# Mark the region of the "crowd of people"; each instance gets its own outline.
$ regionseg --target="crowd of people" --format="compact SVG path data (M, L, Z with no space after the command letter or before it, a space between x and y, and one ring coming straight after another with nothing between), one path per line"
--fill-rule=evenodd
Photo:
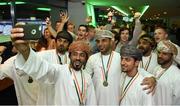
M130 38L130 31L127 27L117 28L112 25L111 28L105 26L101 27L96 27L88 24L88 25L80 24L76 33L75 31L75 26L69 19L68 12L64 12L60 13L60 17L59 21L56 21L56 27L53 29L50 18L46 19L47 27L44 32L44 36L37 41L32 41L20 39L24 36L24 32L23 28L13 28L11 32L11 37L12 43L17 52L17 54L11 57L0 65L0 78L1 80L7 77L13 80L17 99L19 105L121 105L119 106L128 105L180 105L180 89L178 85L180 82L180 70L178 67L180 64L180 47L168 39L168 32L164 27L159 26L154 29L154 36L142 31L142 25L140 21L140 14L135 12L134 16L135 26L132 34L132 38ZM0 47L2 51L7 48Z

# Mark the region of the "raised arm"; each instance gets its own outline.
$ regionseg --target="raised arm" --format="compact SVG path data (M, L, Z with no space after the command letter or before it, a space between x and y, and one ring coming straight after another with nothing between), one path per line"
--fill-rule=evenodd
M16 58L15 62L15 66L17 70L18 73L24 72L31 76L34 79L47 83L54 83L55 80L56 82L56 75L58 75L56 70L58 70L58 66L55 66L48 63L40 57L30 48L27 40L23 40L20 38L24 36L23 29L21 28L13 28L11 32L12 32L11 37L13 43L18 50L19 52Z
M141 35L142 30L142 26L140 20L140 18L141 14L137 13L136 12L134 16L135 22L135 27L133 33L133 37L131 41L130 42L131 45L137 45L137 42L139 38L140 33Z
M60 23L61 21L60 25L57 30L57 33L63 30L65 24L65 22L66 24L69 19L69 17L67 11L63 12L61 12L60 15Z
M54 38L56 38L57 34L57 32L53 29L50 18L48 16L46 19L46 25L48 29Z

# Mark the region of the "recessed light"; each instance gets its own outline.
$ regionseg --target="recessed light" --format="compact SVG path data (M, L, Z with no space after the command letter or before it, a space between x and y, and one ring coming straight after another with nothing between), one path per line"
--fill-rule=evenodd
M164 13L163 11L163 14L167 14L166 10Z

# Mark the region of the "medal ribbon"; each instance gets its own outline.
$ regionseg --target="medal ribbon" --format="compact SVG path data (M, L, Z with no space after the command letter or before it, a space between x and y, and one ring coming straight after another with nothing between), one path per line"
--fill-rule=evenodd
M61 59L60 55L57 54L59 62L59 64L61 64L62 66L63 63ZM65 57L64 64L67 64L67 55L65 54L64 53Z
M145 66L144 68L143 61L142 59L141 63L141 67L147 71L148 68L152 57L152 53L148 61Z
M135 76L129 81L124 90L123 90L125 79L124 80L122 89L122 93L120 99L120 104L122 100L125 96L127 92L133 83L139 75L138 71Z
M85 95L85 89L86 91L85 87L86 85L85 81L86 83L85 78L82 73L82 69L81 71L81 75L82 83L81 81L82 85L82 89L81 90L78 82L78 81L74 72L74 71L71 70L69 66L70 73L71 72L73 75L73 81L76 89L76 93L77 93L80 105L85 104L83 102Z
M107 71L105 71L105 69L102 55L101 53L101 59L102 65L101 69L103 81L107 81L108 79L108 74L112 61L113 56L113 52L111 52L109 58L108 57L108 62L106 66L107 67Z
M161 73L156 76L157 79L161 79L160 78L166 71L169 67L165 69L163 69L161 71Z

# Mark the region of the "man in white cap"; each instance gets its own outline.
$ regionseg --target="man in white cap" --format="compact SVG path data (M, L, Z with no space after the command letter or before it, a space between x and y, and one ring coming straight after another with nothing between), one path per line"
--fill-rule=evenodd
M160 86L160 88L158 88L155 94L156 99L155 99L158 105L180 105L180 85L179 87L180 81L180 70L176 67L178 66L173 65L173 62L176 57L177 53L177 48L169 41L160 41L157 46L158 56L158 64L161 66L158 66L155 68L153 73L158 80L158 86Z
M143 91L143 86L141 86L141 83L145 77L140 72L140 70L145 70L143 69L138 69L138 66L140 62L142 59L142 52L134 46L129 45L125 45L123 46L122 46L120 54L121 54L121 67L122 71L121 75L120 90L121 90L120 95L121 95L120 100L120 105L124 106L125 105L138 105L143 106L152 105L153 103L153 96L149 94L146 93L146 91Z
M155 41L157 44L157 46L159 42L165 40L171 41L168 39L168 30L167 32L166 28L160 26L155 29L154 34ZM174 60L175 63L179 65L180 65L180 47L174 43L172 44L175 45L177 49L177 55L175 59ZM156 53L156 49L155 47L155 51Z
M120 63L121 59L120 58L120 54L114 51L112 51L112 39L113 35L110 31L106 30L100 30L96 32L96 42L100 52L90 56L90 57L88 60L86 67L86 71L90 74L93 76L92 77L96 93L98 106L99 105L119 105L120 95L120 84L119 86L121 79L120 81L121 70ZM149 86L152 87L152 85Z
M143 55L142 59L139 64L139 68L142 68L147 71L151 73L152 73L153 69L154 71L154 67L156 67L158 65L157 60L157 54L153 52L154 44L155 46L154 42L155 44L154 40L150 35L146 34L144 35L143 35L139 38L137 47L141 50Z
M90 53L90 49L89 45L81 41L79 41L75 42L70 45L69 50L70 64L61 65L57 64L51 64L46 61L35 53L28 45L28 41L20 39L16 39L23 37L23 29L21 28L14 28L12 29L12 33L11 35L12 41L16 47L18 49L19 53L16 57L15 64L16 69L18 69L17 72L21 73L25 73L31 76L32 78L37 80L42 83L47 84L54 84L55 86L55 93L54 104L57 105L96 105L96 100L93 83L89 75L85 73L84 73L83 69L85 65Z

